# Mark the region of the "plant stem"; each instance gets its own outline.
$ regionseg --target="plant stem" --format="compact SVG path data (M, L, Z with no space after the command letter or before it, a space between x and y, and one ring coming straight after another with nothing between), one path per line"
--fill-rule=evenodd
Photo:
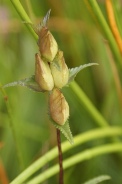
M1 184L9 184L8 177L2 162L0 159L0 178Z
M89 113L98 125L99 126L104 127L108 127L109 125L108 123L100 113L95 107L83 91L80 87L76 82L72 82L70 86L72 89L74 93L78 99L83 104L85 108ZM119 142L120 140L118 138L112 137L112 141L115 142Z
M121 54L122 54L122 40L119 32L115 18L114 12L112 4L112 1L110 0L106 0L105 5L106 3L106 8L109 21L111 29L112 32L114 36L119 49Z
M19 0L11 0L12 3L18 13L23 21L24 21L25 24L33 36L37 41L38 37L33 28L32 27L32 23L30 19L25 11L22 6Z
M109 126L108 122L107 122L97 109L95 107L83 91L80 87L76 82L72 82L70 85L71 88L74 93L77 97L79 101L83 104L86 109L95 121L99 126L104 127Z
M64 183L63 180L63 158L61 146L61 142L60 131L59 129L56 129L57 133L57 144L58 148L59 160L59 169L60 167L59 176L59 184L63 184Z
M86 4L93 14L95 19L96 19L99 24L100 27L103 32L103 33L108 41L110 45L111 49L115 59L115 61L117 61L121 68L122 66L121 54L120 53L116 42L108 25L103 15L101 10L100 9L98 4L96 0L84 0Z

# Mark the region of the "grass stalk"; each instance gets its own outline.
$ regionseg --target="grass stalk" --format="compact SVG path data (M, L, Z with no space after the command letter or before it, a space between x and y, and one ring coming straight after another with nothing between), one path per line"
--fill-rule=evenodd
M114 144L108 144L101 146L96 147L91 149L88 149L75 155L76 156L73 156L65 160L64 159L63 166L64 164L64 169L66 169L80 162L82 162L86 160L89 160L97 156L99 156L105 154L118 152L122 152L122 144L118 143ZM28 182L28 184L39 184L46 180L47 179L59 172L58 164L56 164L56 165L48 169L44 172L40 174Z
M77 97L78 99L81 103L82 104L83 104L85 108L89 113L98 125L98 126L105 127L110 125L108 123L100 113L92 103L86 95L78 84L74 81L74 82L71 83L70 86L72 90Z
M38 37L33 28L32 27L32 23L29 17L22 6L22 5L19 0L10 0L16 10L21 18L23 22L24 24L25 22L26 27L27 27L34 38L35 39L36 39L37 41Z
M62 144L62 152L64 153L69 150L76 147L76 146L80 145L84 143L95 139L108 137L122 135L122 128L118 127L110 127L112 128L107 127L105 128L100 128L93 130L88 131L84 133L82 133L74 137L74 144L71 146L68 141L66 141L63 143ZM57 151L57 147L54 147L54 148L40 158L32 164L24 171L11 182L10 184L21 184L32 175L41 168L47 163L57 157L58 153Z
M89 8L90 6L90 9L92 12L95 18L99 24L99 28L100 27L102 31L109 43L113 54L115 59L122 68L122 62L121 55L118 48L116 41L114 38L112 33L102 13L96 0L84 0L86 4L88 7Z

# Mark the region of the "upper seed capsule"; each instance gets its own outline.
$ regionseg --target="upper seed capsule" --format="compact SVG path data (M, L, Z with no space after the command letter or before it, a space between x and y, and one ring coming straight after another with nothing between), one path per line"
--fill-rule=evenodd
M37 33L39 37L38 43L40 54L41 52L42 57L43 57L49 62L53 61L53 59L54 59L56 55L58 50L58 46L56 41L51 33L48 29L47 27L43 27L37 31Z
M67 102L65 98L61 92L56 88L54 88L49 97L49 105L50 115L54 122L55 122L60 125L64 125L67 120L69 116L69 107Z

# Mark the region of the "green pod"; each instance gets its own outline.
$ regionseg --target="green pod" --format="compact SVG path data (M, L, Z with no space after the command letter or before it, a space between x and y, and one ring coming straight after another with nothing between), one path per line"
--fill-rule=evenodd
M42 27L37 33L39 37L38 44L40 53L43 58L49 62L52 62L56 55L58 50L58 46L56 41L51 33L48 29L47 27Z

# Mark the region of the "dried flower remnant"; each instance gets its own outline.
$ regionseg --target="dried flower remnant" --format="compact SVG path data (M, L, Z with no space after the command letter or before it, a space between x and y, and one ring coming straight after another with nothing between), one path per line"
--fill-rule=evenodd
M51 70L54 81L55 87L60 88L60 89L65 86L68 82L69 76L69 71L67 66L65 62L65 60L63 56L63 52L62 51L58 51L57 55L56 57L50 65Z
M35 54L35 60L36 58L35 67L35 79L38 84L39 84L40 88L44 91L51 91L53 89L54 85L54 83L50 68L48 63L43 61L40 56L39 54Z
M50 115L53 121L58 124L60 125L64 125L67 120L69 116L69 106L65 98L62 93L61 93L59 89L55 88L54 88L49 97L49 107Z

